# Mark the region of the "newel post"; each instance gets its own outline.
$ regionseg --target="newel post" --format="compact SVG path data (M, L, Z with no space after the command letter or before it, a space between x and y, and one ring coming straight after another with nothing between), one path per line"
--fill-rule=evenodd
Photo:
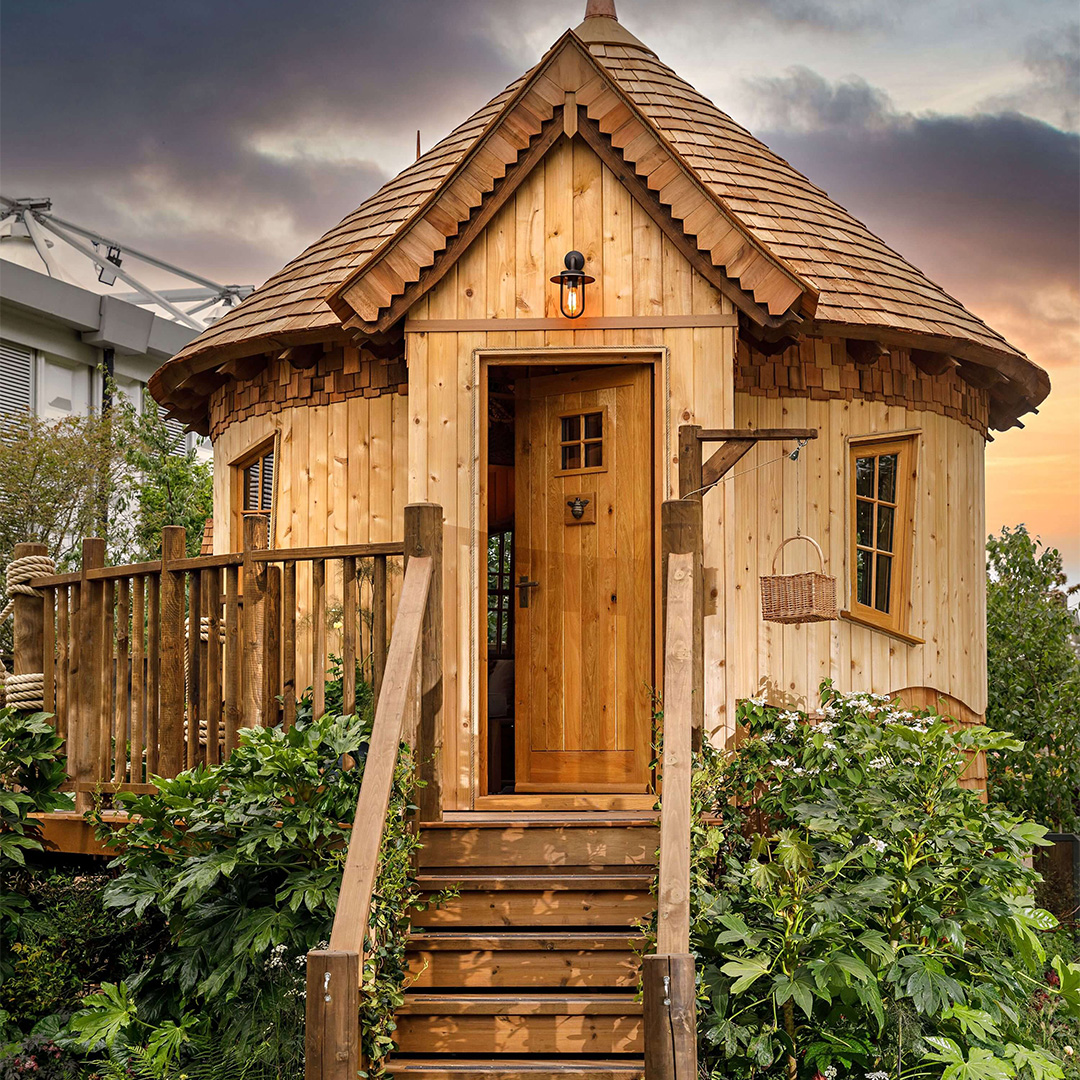
M30 674L45 673L44 661L45 603L43 597L16 592L14 598L13 674L17 676ZM14 546L13 560L36 556L48 556L48 546L40 543L18 543Z
M663 586L663 610L666 611L667 600L669 555L691 553L694 558L693 581L693 621L692 666L693 677L691 707L692 738L694 750L700 750L702 743L704 708L704 632L703 509L701 498L690 498L665 501L662 506L662 555L661 570ZM694 443L700 448L695 436Z
M360 957L356 952L321 950L308 952L307 963L305 1022L305 1080L355 1080L360 1067L359 1015Z
M411 557L431 557L433 565L420 645L417 696L419 714L413 745L422 785L417 796L421 821L437 821L442 819L441 752L443 742L443 576L442 563L443 541L443 508L430 502L406 505L404 556L406 569Z

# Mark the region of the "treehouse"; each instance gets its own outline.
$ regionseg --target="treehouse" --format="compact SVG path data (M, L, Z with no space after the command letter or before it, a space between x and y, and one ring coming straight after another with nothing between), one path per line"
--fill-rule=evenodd
M694 979L687 959L688 753L695 739L734 740L736 702L751 696L813 709L820 681L942 706L961 723L979 723L985 711L984 450L990 431L1014 426L1049 393L1047 374L681 79L617 20L612 0L589 0L586 18L522 76L162 367L150 387L168 411L214 442L214 552L188 560L171 530L160 563L107 570L92 540L82 574L33 578L45 601L41 651L22 651L23 672L44 671L44 699L68 737L77 795L126 787L229 751L241 726L292 721L307 686L321 709L330 656L341 656L344 706L357 702L356 665L378 694L376 725L331 949L310 958L308 1077L356 1076L356 986L389 773L403 730L424 760L421 869L426 889L460 882L460 897L416 919L412 985L400 1011L394 1077L690 1077ZM787 623L762 620L758 579L813 571L835 580L836 617ZM648 914L660 835L660 937L637 1002L636 920ZM664 763L654 767L654 693L664 694Z

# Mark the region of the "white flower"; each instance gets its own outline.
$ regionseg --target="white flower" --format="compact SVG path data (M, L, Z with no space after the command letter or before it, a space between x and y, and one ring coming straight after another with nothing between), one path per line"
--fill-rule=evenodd
M888 757L880 756L869 762L869 767L872 769L876 769L884 767L890 764Z
M835 1066L831 1065L825 1068L824 1073L826 1080L836 1080L837 1070Z
M774 759L769 763L776 768L786 768L792 764L792 759Z
M763 741L767 743L771 743L775 742L776 738L775 732L769 731L762 736Z
M823 748L827 750L835 750L837 745L833 741L826 739L823 743Z
M794 767L793 771L795 775L800 776L804 775L807 771L802 767Z
M889 1080L889 1074L885 1071L880 1070L865 1074L865 1080Z
M1067 1044L1063 1047L1063 1051L1066 1057L1072 1057L1075 1052L1072 1046Z
M866 842L880 854L885 852L887 846L886 842L877 838L871 838Z
M829 734L835 729L836 725L833 721L826 720L819 723L816 729L823 734Z
M761 697L751 697L750 702L754 705L762 708L765 704L765 698L763 694Z

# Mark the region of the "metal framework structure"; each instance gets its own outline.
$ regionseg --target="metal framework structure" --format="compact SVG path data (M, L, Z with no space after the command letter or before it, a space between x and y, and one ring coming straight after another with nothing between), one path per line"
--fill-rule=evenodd
M32 242L49 275L60 280L66 280L51 249L56 238L89 260L97 269L98 281L110 287L119 279L136 291L131 293L111 294L122 300L139 305L154 305L181 324L201 332L212 320L207 315L220 304L227 310L237 305L255 289L249 285L224 285L52 214L52 200L44 197L10 198L0 194L0 229L22 229ZM135 260L193 283L195 287L171 289L153 289L123 267L125 260ZM179 304L193 305L184 309Z

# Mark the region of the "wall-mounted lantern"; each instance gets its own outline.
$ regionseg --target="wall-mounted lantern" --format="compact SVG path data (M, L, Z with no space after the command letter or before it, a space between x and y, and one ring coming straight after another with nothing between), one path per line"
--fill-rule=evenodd
M550 280L560 285L560 307L564 316L570 319L576 319L583 314L585 307L585 287L596 279L583 273L585 258L579 251L573 250L566 255L564 260L565 268L560 274Z

